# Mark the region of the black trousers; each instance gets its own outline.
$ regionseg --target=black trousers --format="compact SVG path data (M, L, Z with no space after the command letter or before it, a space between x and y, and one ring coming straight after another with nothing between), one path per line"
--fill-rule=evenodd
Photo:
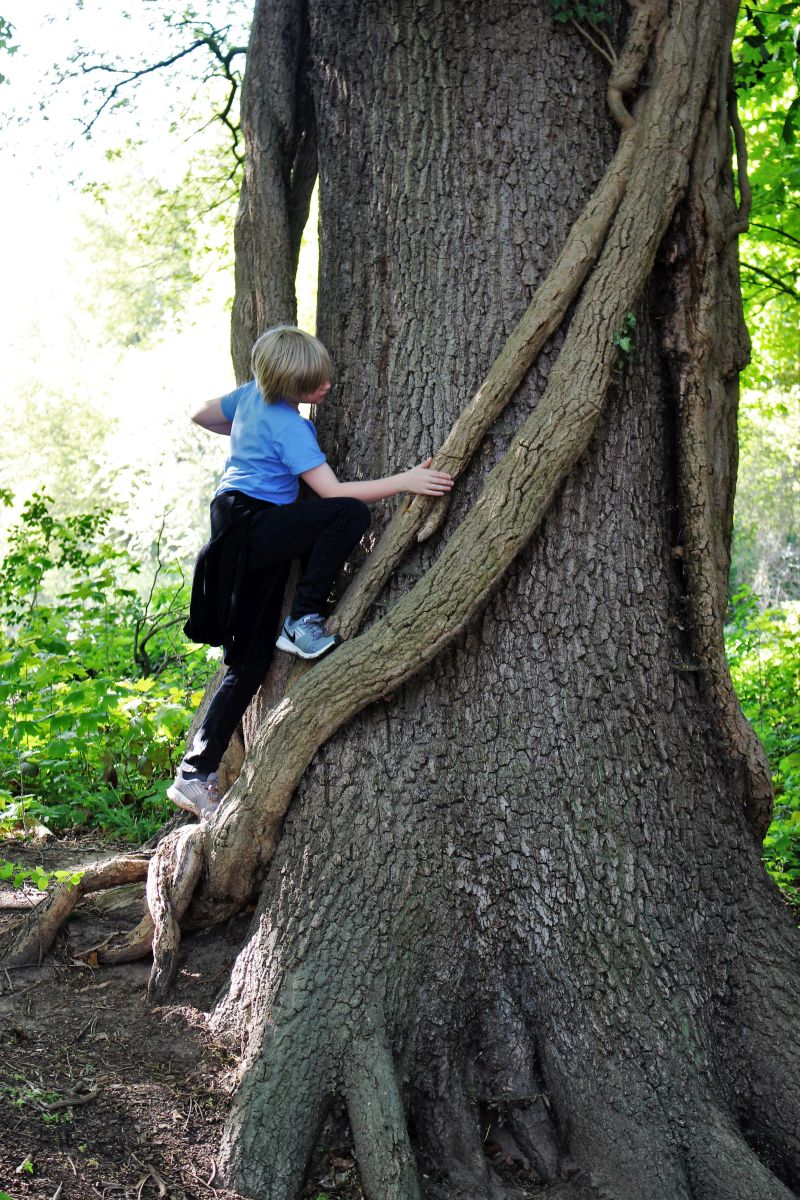
M247 572L267 581L268 590L247 646L231 664L206 713L180 769L185 776L215 772L233 734L266 673L273 657L285 588L292 559L302 558L304 569L290 613L294 619L311 613L327 614L329 594L339 570L370 524L370 510L361 500L346 498L304 500L290 505L279 505L254 513L248 527Z

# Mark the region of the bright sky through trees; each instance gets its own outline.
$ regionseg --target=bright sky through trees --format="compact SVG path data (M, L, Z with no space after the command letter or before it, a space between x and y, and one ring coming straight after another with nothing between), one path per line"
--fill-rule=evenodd
M199 233L179 210L169 228L156 202L155 189L175 189L201 150L195 83L186 67L152 75L123 94L130 103L103 115L87 140L81 129L100 102L89 86L101 73L59 81L53 64L65 71L77 44L89 47L83 64L120 62L137 67L170 55L176 41L163 24L163 5L142 4L143 18L126 19L114 3L98 0L69 6L53 16L19 0L2 7L18 49L0 65L7 80L0 88L6 119L0 141L3 163L0 215L4 232L3 287L0 293L0 352L4 366L0 398L3 419L1 483L22 498L43 483L80 507L93 498L134 502L144 544L149 545L160 512L184 504L174 473L156 466L185 454L199 469L182 475L192 488L191 504L199 513L223 447L197 440L185 417L190 405L232 387L228 324L233 281L228 229L210 226ZM155 303L146 291L159 271L162 278L185 276L177 320L168 307L154 335L142 345L115 336L141 317L139 308L127 315L128 305ZM144 244L136 223L149 220L170 254L180 242L177 266ZM206 121L218 96L205 94L197 103ZM176 514L175 527L187 527L188 512ZM216 239L216 253L202 254L203 246ZM94 197L83 189L95 183Z

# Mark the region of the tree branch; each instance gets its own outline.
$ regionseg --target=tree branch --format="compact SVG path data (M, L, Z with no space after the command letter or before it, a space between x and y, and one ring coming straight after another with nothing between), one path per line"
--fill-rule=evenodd
M748 158L746 136L739 116L736 89L730 85L728 93L728 111L729 121L734 134L740 201L736 219L729 227L728 237L732 238L747 231L749 227L749 218L752 206L752 192L748 172Z
M746 262L741 262L741 268L766 279L769 283L774 291L788 295L794 301L800 303L800 291L765 269Z
M765 231L777 234L783 240L791 243L796 246L800 247L800 238L793 236L783 229L779 227L771 226L751 220L749 224L750 229L761 229Z
M223 76L228 79L231 86L227 102L217 118L233 132L235 153L238 158L239 130L230 122L229 117L239 81L230 70L230 65L237 56L248 53L245 47L235 45L225 52L217 40L218 30L213 30L204 37L197 38L192 44L166 58L135 70L129 70L123 79L119 79L112 87L88 124L83 126L83 132L87 138L107 108L127 86L157 71L162 71L201 49L206 48L223 68ZM125 74L125 68L109 66L103 62L80 67L80 74L90 74L101 71L111 74Z

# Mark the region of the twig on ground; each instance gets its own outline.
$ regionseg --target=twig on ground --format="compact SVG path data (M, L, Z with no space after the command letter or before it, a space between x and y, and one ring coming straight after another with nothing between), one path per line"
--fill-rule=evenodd
M87 1091L82 1090L85 1086L79 1082L73 1090L63 1099L47 1103L35 1101L30 1102L33 1107L40 1111L51 1112L56 1110L84 1105L92 1101L102 1090L98 1087L91 1088Z
M159 1191L159 1197L169 1197L169 1192L168 1187L163 1179L151 1164L147 1164L150 1174L157 1186Z
M0 997L11 996L20 996L39 986L42 980L38 980L22 988L16 989L11 987L6 991L0 992Z
M90 1031L93 1033L96 1026L97 1017L94 1017L83 1026L80 1029L73 1040L73 1045L80 1041L86 1033Z
M169 1197L169 1192L167 1186L164 1181L152 1165L146 1163L147 1171L140 1181L137 1190L137 1200L141 1200L144 1188L148 1180L152 1178L158 1189L159 1198Z

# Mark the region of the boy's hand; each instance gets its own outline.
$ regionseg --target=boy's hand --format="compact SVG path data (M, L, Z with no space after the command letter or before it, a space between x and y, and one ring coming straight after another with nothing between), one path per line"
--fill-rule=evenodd
M433 458L429 458L421 464L404 473L404 490L414 494L433 496L441 496L447 494L453 486L454 481L450 475L444 471L429 469Z

